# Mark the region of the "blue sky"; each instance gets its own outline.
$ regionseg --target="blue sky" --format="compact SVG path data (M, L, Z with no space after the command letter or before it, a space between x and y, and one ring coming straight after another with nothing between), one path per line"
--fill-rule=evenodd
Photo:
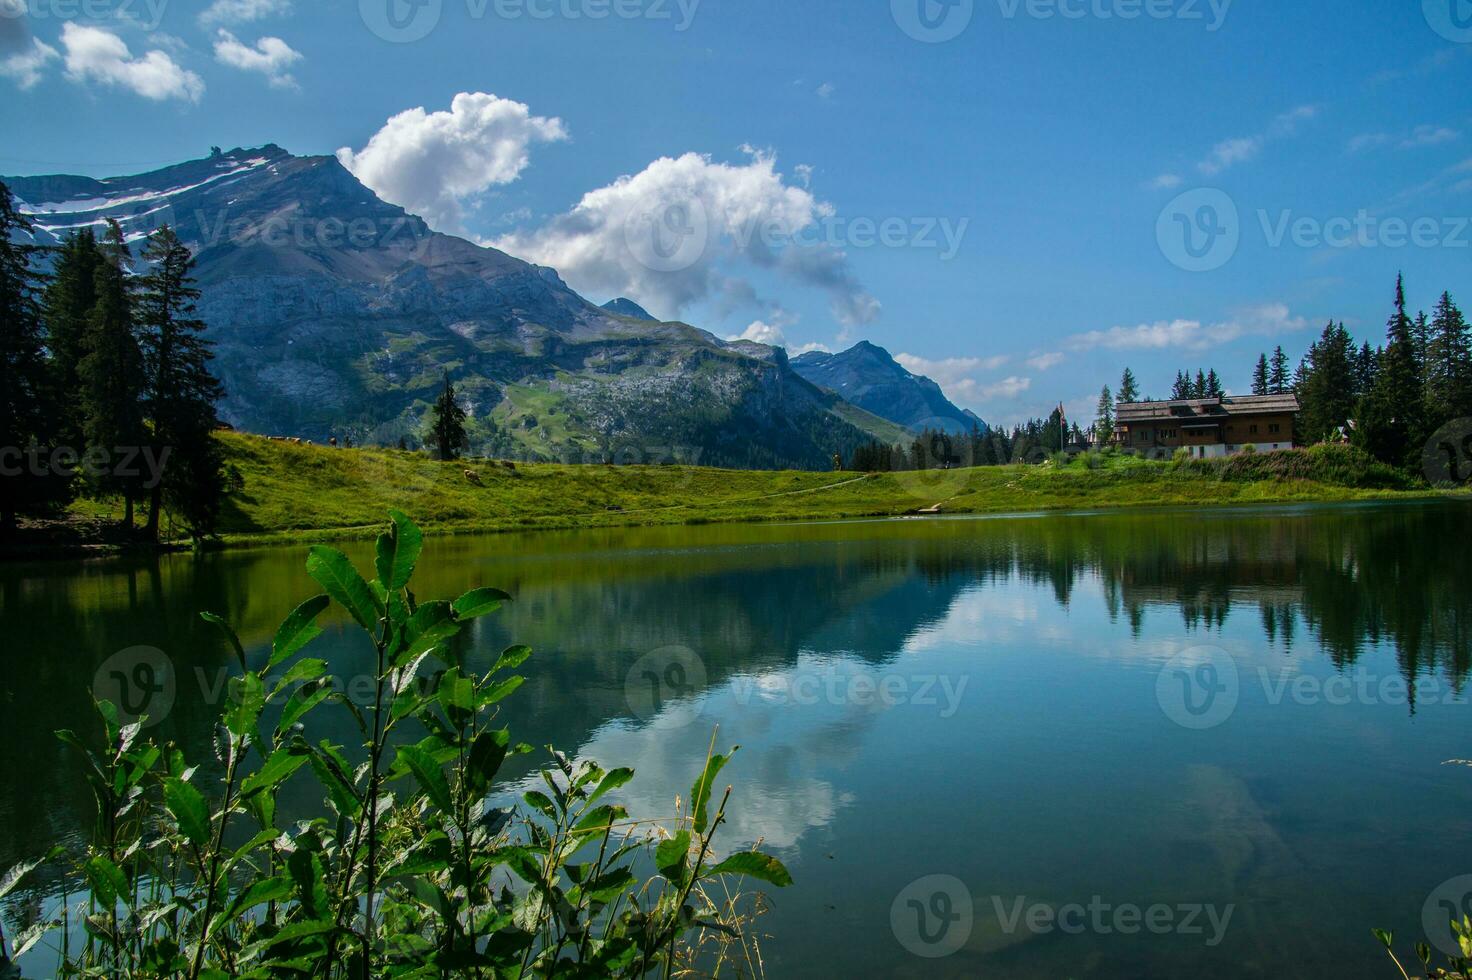
M596 302L625 292L662 317L685 319L718 334L838 349L865 338L898 353L988 420L1013 422L1063 402L1080 418L1128 364L1153 394L1164 395L1178 367L1217 367L1230 389L1245 391L1257 353L1280 342L1296 359L1328 318L1343 319L1358 338L1381 339L1397 271L1404 270L1413 306L1429 308L1444 288L1467 300L1472 283L1472 5L1466 0L1299 0L597 0L0 0L0 173L126 174L204 155L210 148L278 143L297 154L336 154L382 196L425 213L434 225L554 266ZM637 237L662 231L698 232L694 251L653 253Z

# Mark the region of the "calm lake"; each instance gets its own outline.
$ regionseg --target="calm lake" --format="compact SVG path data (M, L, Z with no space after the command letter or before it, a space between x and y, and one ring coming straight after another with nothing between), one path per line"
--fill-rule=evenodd
M771 894L764 949L770 976L1390 977L1395 971L1369 930L1391 928L1406 950L1425 934L1422 910L1466 906L1471 886L1472 770L1444 763L1472 756L1472 705L1463 685L1472 662L1472 507L1456 503L636 530L441 539L429 542L415 584L421 600L496 585L518 600L461 639L482 665L513 641L534 646L525 684L505 709L515 738L638 770L623 800L637 817L667 815L698 774L714 729L720 746L743 746L721 778L736 787L719 843L729 850L759 840L790 867L797 884ZM150 560L0 567L5 647L0 689L0 868L87 833L94 804L54 728L93 731L90 695L152 699L153 736L182 744L193 761L209 764L214 705L234 658L196 611L216 610L236 625L252 658L263 658L276 624L294 604L316 593L298 547ZM350 688L368 660L358 635L337 622L313 646ZM8 914L13 922L45 903L58 883L41 879ZM303 778L283 794L283 807L311 811L313 783ZM325 707L314 718L347 743L351 722ZM370 570L369 544L344 549Z

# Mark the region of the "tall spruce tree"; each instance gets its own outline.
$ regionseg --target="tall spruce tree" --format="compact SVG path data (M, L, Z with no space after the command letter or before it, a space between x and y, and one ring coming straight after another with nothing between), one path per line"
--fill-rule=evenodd
M1112 437L1115 425L1114 399L1110 388L1106 385L1102 389L1100 394L1096 412L1096 420L1094 428L1096 442L1101 444L1109 441Z
M214 405L222 394L221 385L211 372L212 346L204 337L205 323L195 316L199 291L193 284L194 257L167 224L152 235L142 256L149 269L140 279L136 305L140 344L147 381L143 404L156 460L166 460L160 479L151 486L147 536L157 541L161 513L165 503L180 517L196 542L213 531L224 492L223 460L213 433L219 422Z
M1354 416L1356 408L1356 356L1352 339L1343 325L1330 322L1325 328L1319 340L1312 345L1304 363L1303 379L1298 390L1301 407L1299 430L1304 442L1316 443L1332 436Z
M1379 356L1378 350L1365 340L1356 358L1356 385L1355 392L1357 400L1367 395L1373 386L1378 368Z
M1208 397L1208 384L1206 376L1199 368L1195 380L1191 387L1191 397L1198 399L1202 399Z
M1423 416L1424 402L1417 367L1413 321L1407 313L1403 277L1398 280L1394 312L1388 323L1388 344L1380 358L1376 381L1370 392L1362 401L1356 433L1356 441L1379 460L1394 465L1412 465L1420 454L1419 440L1423 435Z
M53 383L57 392L58 426L63 438L73 445L80 445L84 438L81 402L77 395L81 388L80 364L84 356L89 317L97 302L97 271L105 259L91 227L76 231L66 238L56 252L50 281L44 296L44 320L47 346L51 356Z
M1205 380L1203 397L1212 398L1221 398L1225 396L1225 391L1219 377L1213 368L1208 373Z
M1444 292L1434 312L1428 345L1426 376L1426 405L1428 413L1427 428L1435 428L1449 421L1472 415L1472 334L1463 314L1453 301L1449 293Z
M39 298L41 278L31 265L41 249L28 242L34 227L16 207L12 192L0 181L0 537L7 537L15 531L19 514L37 512L64 503L69 481L52 470L53 405L49 404L48 366L44 355Z
M1116 404L1131 404L1140 402L1140 389L1131 368L1126 367L1123 374L1117 397Z
M1270 394L1270 373L1269 362L1266 354L1262 354L1254 370L1252 385L1252 394L1256 396L1262 396Z
M1288 373L1289 359L1281 345L1276 347L1272 357L1269 379L1269 394L1283 394L1289 392L1292 384Z
M465 428L466 412L457 402L454 389L447 371L444 376L444 386L432 410L431 425L425 437L426 444L434 448L439 459L445 461L457 459L468 444Z
M134 506L142 491L143 476L141 467L120 465L128 455L135 455L147 443L143 417L143 399L146 383L142 353L136 337L134 319L134 285L130 276L132 256L119 225L111 220L102 249L104 260L95 272L96 303L89 314L84 342L86 352L78 367L80 385L79 399L84 419L84 434L88 449L112 464L93 474L91 491L98 496L120 495L125 503L124 529L132 530Z

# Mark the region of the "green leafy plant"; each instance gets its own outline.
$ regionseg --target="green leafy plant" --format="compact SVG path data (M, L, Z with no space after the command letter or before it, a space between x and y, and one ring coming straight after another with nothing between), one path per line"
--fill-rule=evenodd
M18 975L12 963L48 935L58 936L56 975L71 977L559 977L761 973L759 947L747 928L763 910L761 895L741 893L741 881L783 888L792 878L777 858L754 850L718 856L715 842L732 790L716 793L716 780L731 756L711 750L687 800L669 820L633 821L615 799L635 773L551 752L537 787L513 801L501 771L508 758L533 752L496 723L500 704L524 682L516 672L532 654L527 647L511 646L482 674L470 669L452 641L472 620L493 614L510 597L496 589L478 588L452 600L419 601L409 587L423 547L419 528L396 511L377 543L374 579L365 580L341 551L313 547L306 568L324 591L292 611L278 628L263 667L251 671L243 645L223 618L204 614L225 636L242 669L230 682L215 745L223 773L215 786L173 746L152 744L109 703L100 703L102 749L69 731L58 734L77 751L99 807L94 838L62 880L81 882L86 898L74 905L64 893L58 917L29 929L10 950L0 931L0 975ZM361 707L331 686L325 661L302 655L322 630L318 619L336 604L371 641L363 646L374 683L371 702ZM278 794L290 779L315 779L325 798L319 815L289 823L277 815ZM348 711L362 742L350 748L307 734L317 711ZM0 876L0 898L36 865ZM267 703L285 703L273 726L262 719Z

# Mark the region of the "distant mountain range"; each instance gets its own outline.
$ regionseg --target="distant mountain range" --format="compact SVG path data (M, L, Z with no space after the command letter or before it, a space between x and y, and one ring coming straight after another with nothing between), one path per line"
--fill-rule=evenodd
M804 378L839 395L852 404L915 431L930 429L956 434L969 432L974 428L986 429L986 424L978 416L951 403L937 384L928 378L915 375L896 362L887 350L865 341L842 353L809 352L791 361L793 369Z
M325 440L330 436L383 444L417 440L446 369L469 412L476 451L545 459L686 462L752 468L829 468L834 456L871 439L897 443L929 418L970 428L932 382L913 376L869 344L822 361L807 355L790 364L785 351L745 341L727 342L685 323L661 323L628 298L597 307L570 289L554 271L428 228L422 220L380 200L333 157L298 157L270 145L224 152L143 175L105 179L63 175L4 178L36 225L35 241L52 245L72 231L115 217L135 243L167 222L196 253L201 315L216 346L216 368L226 387L221 417L242 430Z

